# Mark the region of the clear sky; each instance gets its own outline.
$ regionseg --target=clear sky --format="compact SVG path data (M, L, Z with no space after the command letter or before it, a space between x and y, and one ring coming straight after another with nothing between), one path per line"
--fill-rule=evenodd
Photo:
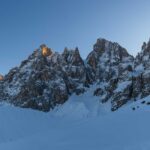
M78 46L81 52L81 55L85 58L90 51L92 50L92 46L95 42L97 38L102 37L107 39L113 41L117 42L126 48L127 48L131 55L135 55L139 51L141 46L143 42L148 40L150 36L150 0L0 0L0 69L0 73L5 74L13 67L20 64L20 62L26 58L31 54L34 49L38 48L40 44L45 43L55 51L62 52L65 46L69 48L73 48Z

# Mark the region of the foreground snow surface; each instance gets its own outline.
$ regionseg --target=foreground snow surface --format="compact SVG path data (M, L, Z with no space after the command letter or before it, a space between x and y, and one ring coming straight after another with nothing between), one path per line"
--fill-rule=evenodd
M96 102L96 98L91 104L91 100L83 100L83 103L79 100L83 98L82 96L75 102L75 97L64 105L59 107L52 112L48 113L45 113L28 109L24 109L18 108L5 104L0 106L0 150L150 150L150 135L149 131L150 125L150 106L145 104L141 104L141 100L133 104L129 104L123 108L118 111L114 112L104 111L103 106L97 107ZM144 101L150 101L150 97L146 97L148 98ZM133 106L137 109L132 110ZM88 95L87 93L84 98Z

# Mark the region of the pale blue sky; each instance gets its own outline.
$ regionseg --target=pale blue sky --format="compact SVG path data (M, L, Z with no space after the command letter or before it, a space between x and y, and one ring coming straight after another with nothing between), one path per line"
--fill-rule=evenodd
M45 43L55 51L62 52L65 46L72 48L78 46L81 52L81 55L85 58L90 51L97 38L101 37L113 41L117 42L126 48L127 48L130 53L134 55L139 51L143 41L147 41L150 36L150 0L0 0L0 53L0 73L4 74L8 72L10 68L20 64L21 61L26 58L31 54L34 49L38 48L40 44Z

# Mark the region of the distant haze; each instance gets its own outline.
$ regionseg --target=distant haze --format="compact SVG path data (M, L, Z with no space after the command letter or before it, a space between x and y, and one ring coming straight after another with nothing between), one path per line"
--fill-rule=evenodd
M63 51L64 47L74 48L78 45L82 57L86 58L97 38L101 37L113 41L117 42L128 50L130 54L135 55L140 51L141 46L143 42L148 40L150 36L150 1L148 0L1 0L0 3L0 19L1 17L0 26L0 73L5 74L13 67L20 64L21 61L26 58L31 54L34 49L38 48L40 44L45 43L54 50L59 52Z

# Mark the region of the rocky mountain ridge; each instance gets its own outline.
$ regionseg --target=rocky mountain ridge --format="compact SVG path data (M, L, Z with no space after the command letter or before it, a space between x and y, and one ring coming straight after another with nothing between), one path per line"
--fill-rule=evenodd
M112 111L117 109L129 101L134 101L147 96L150 95L150 42L143 44L141 51L135 58L128 53L126 49L122 47L117 43L109 41L105 39L97 39L97 41L94 45L92 50L85 60L81 58L78 47L73 50L69 50L65 48L62 54L53 51L45 45L42 45L30 55L27 59L22 62L20 66L12 69L9 72L0 82L0 99L8 102L20 107L24 107L36 109L44 111L48 111L54 108L56 105L61 104L68 100L70 95L75 94L79 95L83 93L89 89L91 84L97 84L97 87L94 92L92 96L98 96L102 104L108 101L111 101Z

